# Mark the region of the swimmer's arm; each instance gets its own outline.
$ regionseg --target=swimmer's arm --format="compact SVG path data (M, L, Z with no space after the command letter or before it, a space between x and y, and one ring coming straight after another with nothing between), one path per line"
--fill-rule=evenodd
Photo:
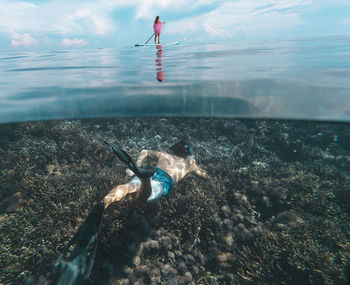
M161 156L162 153L160 152L149 150L145 150L145 149L141 151L137 159L136 164L140 167L145 159L148 157L148 158L158 160Z
M202 169L196 165L195 164L194 170L193 170L195 174L201 177L206 179L210 179L210 177L205 170Z

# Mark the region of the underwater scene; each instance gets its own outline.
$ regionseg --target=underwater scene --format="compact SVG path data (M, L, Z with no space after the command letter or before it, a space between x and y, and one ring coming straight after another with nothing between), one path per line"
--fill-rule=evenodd
M112 50L90 50L43 53L38 52L10 54L1 56L0 140L0 284L322 284L350 284L350 85L348 80L350 73L349 38L341 37L332 41L316 39L281 42L265 42L248 46L230 43L190 46L170 46Z

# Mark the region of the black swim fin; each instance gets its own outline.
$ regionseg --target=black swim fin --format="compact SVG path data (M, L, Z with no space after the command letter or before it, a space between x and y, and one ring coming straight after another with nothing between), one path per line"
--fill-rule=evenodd
M71 285L84 284L88 279L93 267L97 251L99 229L104 211L104 203L101 201L93 207L85 221L58 258L53 267L51 278L52 284L63 285ZM72 246L73 248L69 255L69 250Z
M114 152L119 158L121 160L125 163L130 170L134 172L137 177L142 178L147 178L153 176L155 169L153 168L138 167L136 164L128 154L124 151L118 147L105 141L104 141L107 145L111 147L111 148Z

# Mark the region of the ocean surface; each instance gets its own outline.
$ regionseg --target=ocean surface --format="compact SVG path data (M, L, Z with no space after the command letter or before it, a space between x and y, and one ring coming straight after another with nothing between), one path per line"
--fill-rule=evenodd
M42 120L68 118L102 117L119 115L126 116L175 116L265 118L277 118L349 121L350 117L350 44L350 36L277 41L240 42L201 44L181 44L176 46L166 45L146 47L136 47L132 45L114 49L92 49L34 52L14 52L0 55L0 123L20 121Z
M0 284L92 284L103 285L160 284L183 285L308 284L350 285L350 35L296 40L167 45L142 47L130 46L112 49L93 49L0 53ZM111 204L99 219L100 208L96 204L118 185L128 183L127 167L104 142L118 145L135 160L145 148L173 155L171 148L177 141L186 141L193 151L192 156L201 171L189 173L157 201L134 208L135 192ZM151 157L144 160L144 165L153 166L158 162ZM85 273L85 280L80 280L71 273ZM177 165L194 161L187 158Z

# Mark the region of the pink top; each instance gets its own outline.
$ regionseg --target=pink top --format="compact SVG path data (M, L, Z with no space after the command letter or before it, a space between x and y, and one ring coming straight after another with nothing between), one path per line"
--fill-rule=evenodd
M153 29L155 34L161 34L162 26L164 23L159 21L156 25L156 23L153 24Z

